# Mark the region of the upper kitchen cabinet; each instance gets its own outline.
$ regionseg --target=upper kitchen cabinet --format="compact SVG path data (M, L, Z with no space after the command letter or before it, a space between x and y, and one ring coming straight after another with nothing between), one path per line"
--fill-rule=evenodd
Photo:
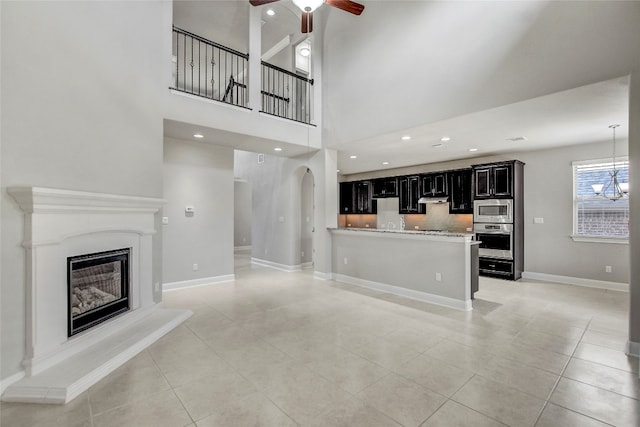
M357 181L353 182L346 182L340 183L340 214L373 214L377 213L377 202L372 199L372 187L370 181Z
M523 168L522 162L514 161L477 165L473 165L474 181L474 199L499 198L514 198L514 180L521 176Z
M416 175L414 176L406 176L398 178L399 198L399 214L424 214L426 211L424 204L419 204L418 200L420 197L420 177Z
M449 211L450 214L469 214L473 213L472 191L472 169L462 169L448 172L449 182L449 194L450 198Z
M379 198L398 197L398 179L395 177L389 177L387 178L381 178L375 179L371 181L372 187L372 198Z
M444 197L448 196L447 172L439 172L437 173L432 173L420 176L421 182L421 196L426 197Z
M341 182L339 188L339 199L340 213L345 214L354 213L354 182Z

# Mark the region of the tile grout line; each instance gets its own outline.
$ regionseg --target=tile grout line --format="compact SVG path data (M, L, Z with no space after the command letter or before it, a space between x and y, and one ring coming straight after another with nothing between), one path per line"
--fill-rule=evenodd
M562 378L568 366L573 358L579 346L591 323L593 318L590 319L582 333L572 353L562 369L552 389L545 400L543 405L536 419L534 426L538 424L542 415L549 404L553 394L556 390L558 385ZM566 409L579 414L586 417L602 422L602 421L576 411L574 411L568 408L564 408Z

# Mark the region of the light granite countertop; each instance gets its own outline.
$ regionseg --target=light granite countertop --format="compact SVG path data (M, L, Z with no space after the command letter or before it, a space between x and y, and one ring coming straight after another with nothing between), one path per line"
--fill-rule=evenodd
M418 235L439 236L448 237L472 237L473 233L452 232L446 231L424 230L412 230L390 229L362 228L350 227L345 228L327 228L331 231L337 230L340 231L366 232L381 233L409 234Z

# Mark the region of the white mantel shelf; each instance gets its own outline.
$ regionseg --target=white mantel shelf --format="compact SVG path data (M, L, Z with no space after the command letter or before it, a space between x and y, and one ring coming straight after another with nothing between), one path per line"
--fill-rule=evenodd
M135 196L118 195L41 187L11 187L7 191L18 203L21 209L27 213L42 212L46 211L53 212L97 212L101 211L110 212L116 211L139 212L155 212L167 202L163 199Z

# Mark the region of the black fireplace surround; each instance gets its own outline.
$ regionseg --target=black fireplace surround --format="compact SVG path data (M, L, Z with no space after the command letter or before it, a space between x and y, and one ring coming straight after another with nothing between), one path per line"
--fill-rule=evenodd
M130 309L129 292L129 263L131 248L124 248L116 250L70 257L67 258L68 320L68 338Z

